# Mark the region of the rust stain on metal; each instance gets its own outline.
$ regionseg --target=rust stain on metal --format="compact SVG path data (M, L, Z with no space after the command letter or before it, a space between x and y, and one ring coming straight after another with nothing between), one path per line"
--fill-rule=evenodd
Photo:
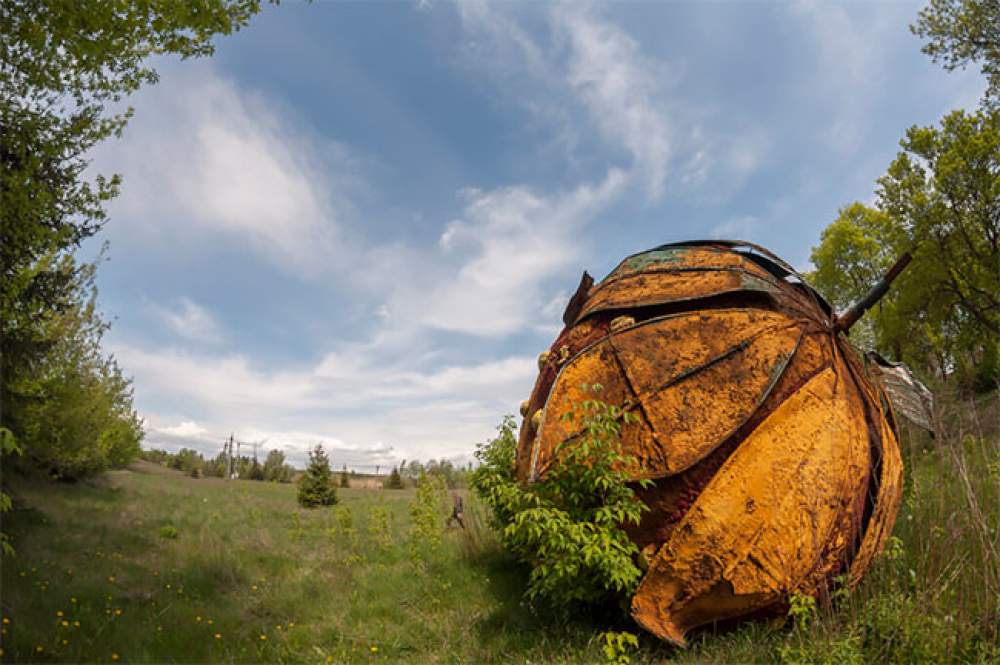
M584 384L601 383L602 398L638 416L622 429L622 448L639 461L631 475L654 482L637 494L650 508L638 526L626 526L648 569L632 602L632 614L647 630L680 646L689 630L703 624L781 607L791 592L820 593L842 574L852 586L861 579L888 537L898 509L902 485L902 466L894 420L881 379L848 343L831 308L780 259L759 247L735 241L669 244L625 259L604 281L592 286L584 279L565 318L567 326L540 360L539 376L524 412L516 465L518 476L527 483L544 475L553 464L560 444L580 434L562 416L586 396Z

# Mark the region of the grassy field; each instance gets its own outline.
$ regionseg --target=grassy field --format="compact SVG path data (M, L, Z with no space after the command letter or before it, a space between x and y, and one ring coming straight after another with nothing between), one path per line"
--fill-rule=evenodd
M601 631L640 631L620 618L553 614L523 603L524 574L500 554L472 499L470 530L446 530L440 547L415 560L408 534L414 490L340 490L340 504L331 508L299 510L293 485L191 478L152 464L142 463L92 482L69 484L13 482L19 508L5 516L3 528L13 535L18 555L2 560L3 662L203 662L208 661L485 663L603 662ZM955 431L951 437L913 440L906 448L907 484L905 500L889 550L856 593L816 607L797 606L792 620L704 630L693 636L691 649L676 652L643 635L632 662L788 662L819 663L1000 662L1000 558L1000 442L994 432Z

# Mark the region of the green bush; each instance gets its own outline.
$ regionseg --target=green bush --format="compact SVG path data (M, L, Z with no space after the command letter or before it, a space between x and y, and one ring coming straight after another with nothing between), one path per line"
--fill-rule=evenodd
M29 374L10 377L2 417L22 452L19 462L40 469L57 478L79 478L111 468L125 466L138 456L143 435L142 422L133 407L131 381L123 375L114 358L103 354L99 345L108 325L95 310L94 265L75 266L74 299L62 311L40 323L50 341L46 353L36 359ZM68 256L63 262L74 265Z
M298 503L304 507L313 507L337 504L337 494L328 459L321 445L317 445L314 450L309 453L309 466L299 481L298 488Z
M410 555L415 564L422 565L436 554L441 545L445 524L446 482L440 475L423 475L419 480L414 500L410 503L411 527L409 535Z
M513 466L516 447L514 418L507 416L498 428L499 436L476 449L480 465L472 474L472 486L493 512L493 524L499 531L503 547L530 567L527 597L545 599L559 606L576 602L597 603L612 597L626 598L632 595L642 574L634 562L638 550L620 526L627 523L637 524L645 507L629 485L628 470L637 462L620 451L620 424L631 422L633 415L595 399L582 402L578 413L567 414L567 418L579 421L581 435L562 444L556 452L557 461L541 481L523 488L515 480Z
M166 524L161 527L159 531L161 538L168 539L177 539L179 532L175 526L171 524Z

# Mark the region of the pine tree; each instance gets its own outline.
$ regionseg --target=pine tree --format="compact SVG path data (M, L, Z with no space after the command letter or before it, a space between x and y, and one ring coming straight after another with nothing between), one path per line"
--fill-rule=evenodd
M393 467L385 486L386 489L403 489L403 482L398 467Z
M299 481L298 494L298 503L304 507L312 507L330 505L337 503L336 488L327 456L321 445L317 445L314 450L309 453L309 465L305 473Z
M349 488L349 483L348 470L346 464L345 464L341 473L340 482L340 487L345 488Z

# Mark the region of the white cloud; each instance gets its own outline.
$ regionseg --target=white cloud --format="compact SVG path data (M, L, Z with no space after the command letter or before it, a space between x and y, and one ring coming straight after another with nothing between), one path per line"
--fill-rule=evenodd
M391 457L422 458L463 455L491 434L500 414L514 411L518 402L526 396L537 370L533 356L512 356L465 365L452 364L420 368L408 363L386 363L377 347L356 346L328 354L312 365L292 370L273 370L257 367L243 355L223 356L189 353L171 349L152 351L119 344L112 350L134 377L139 405L148 422L147 446L186 445L214 455L222 439L232 431L245 441L266 439L269 446L302 454L316 442L341 451L351 451L353 465ZM158 413L156 403L186 404L199 413L196 420L187 415L172 418Z
M288 117L289 113L273 100L241 88L205 63L186 63L183 68L168 68L160 84L142 92L135 100L136 115L126 131L126 140L106 144L96 156L96 170L124 172L123 195L112 204L112 215L130 218L129 234L146 233L148 242L192 246L205 241L206 234L217 234L215 242L245 245L283 271L308 276L319 274L330 264L330 256L343 251L340 227L348 197L345 192L357 184L348 174L350 158L337 144L318 142Z
M489 337L504 336L533 324L543 308L542 285L549 279L577 267L582 259L582 232L585 226L604 211L620 193L627 179L623 172L613 168L597 186L582 185L568 192L542 195L522 185L485 192L470 190L465 193L466 205L462 223L451 223L445 233L450 247L466 247L460 266L448 278L415 293L410 290L400 292L391 310L408 312L408 317L427 327Z
M187 298L180 298L172 307L156 304L150 304L151 310L156 318L179 336L192 341L211 343L219 343L224 339L219 324L208 310Z
M574 91L586 105L593 120L605 137L624 146L633 157L633 168L645 182L647 194L655 200L663 193L671 153L668 126L665 110L657 101L659 80L663 75L664 65L643 58L635 41L615 25L595 18L575 5L560 5L553 15L556 26L565 31L571 47L567 78Z
M193 421L184 421L175 426L156 428L154 431L171 436L189 438L198 437L208 433L208 430Z

